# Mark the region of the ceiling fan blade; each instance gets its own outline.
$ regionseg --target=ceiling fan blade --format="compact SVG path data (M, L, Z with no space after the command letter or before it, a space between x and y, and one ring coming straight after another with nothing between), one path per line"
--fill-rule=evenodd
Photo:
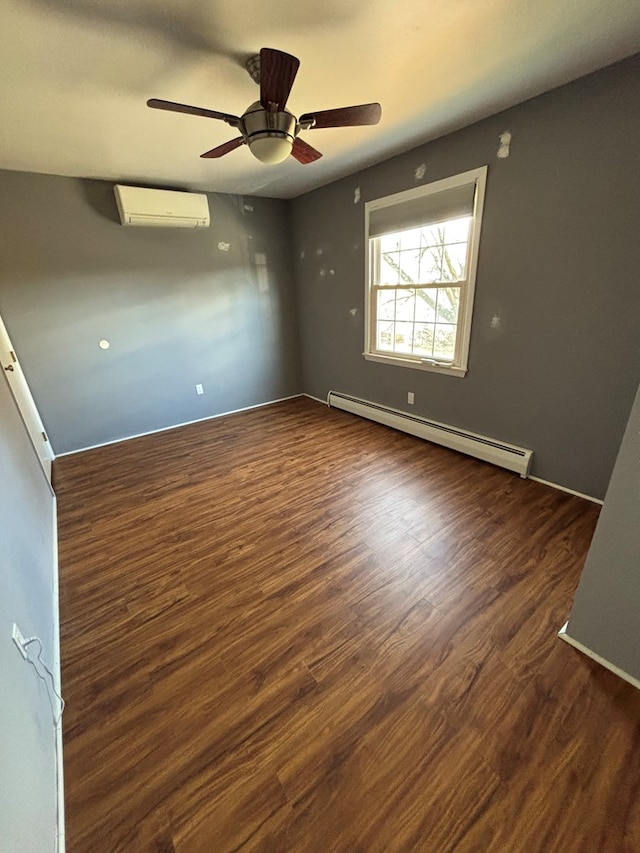
M283 111L287 101L300 64L297 58L289 54L270 48L262 48L260 52L260 102L264 110L277 111Z
M241 146L245 141L243 137L238 137L220 145L200 155L201 158L219 158Z
M300 138L296 138L293 143L291 155L299 162L304 165L309 164L321 158L322 154Z
M308 125L312 129L335 127L374 125L380 121L381 115L381 107L379 103L365 104L310 113L300 116L299 121L301 126Z
M181 113L206 117L222 120L233 126L240 126L240 118L233 115L207 109L159 99L149 99L146 105L152 108Z

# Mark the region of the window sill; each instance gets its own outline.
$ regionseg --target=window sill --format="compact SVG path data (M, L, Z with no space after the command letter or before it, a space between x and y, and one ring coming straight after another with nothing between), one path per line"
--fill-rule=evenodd
M467 368L439 364L435 364L398 356L391 356L365 352L363 356L366 360L385 364L437 373L462 378L467 374Z

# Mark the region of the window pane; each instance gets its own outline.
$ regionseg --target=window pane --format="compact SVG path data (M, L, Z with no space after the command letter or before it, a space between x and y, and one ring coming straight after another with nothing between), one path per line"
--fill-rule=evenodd
M377 320L393 320L395 316L396 290L379 290L377 293Z
M450 178L444 191L437 182L424 188L424 194L413 190L409 194L379 200L367 206L369 221L370 278L367 283L369 326L366 345L389 357L391 363L396 353L399 365L404 357L413 358L420 367L419 360L453 363L463 373L467 366L468 334L473 303L480 217L472 215L472 209L481 210L486 172L485 168ZM454 362L457 354L461 363Z
M438 358L449 359L453 359L455 348L455 339L456 327L452 325L438 324L435 328L434 351L434 356Z
M400 237L400 246L401 250L415 249L419 249L421 242L421 229L417 228L401 232Z
M396 310L395 317L396 321L405 321L413 323L415 307L415 291L411 290L398 290L396 293Z
M380 247L382 252L389 252L398 251L400 247L400 241L401 235L399 232L394 234L385 234L380 237Z
M436 322L441 322L454 324L458 322L458 317L460 298L460 287L456 287L438 288L437 293Z
M433 356L434 329L433 325L421 323L416 323L414 328L413 349L414 354L426 357Z
M434 225L422 227L421 231L422 245L425 246L436 246L442 244L444 237L444 232L442 226Z
M386 252L381 255L380 270L380 279L378 283L381 285L397 285L399 282L399 253Z
M463 279L465 275L467 248L467 243L458 243L456 244L448 244L443 247L442 281L457 281Z
M395 325L395 335L394 333L395 344L394 348L396 352L399 352L407 354L411 354L412 341L413 323L405 322L397 322Z
M420 274L419 281L424 284L428 283L441 281L442 247L433 247L423 248L420 263Z
M393 322L389 323L381 322L376 323L376 349L383 351L393 351L393 336L394 326Z
M436 318L437 292L437 288L432 288L428 289L420 289L416 291L416 303L415 318L417 322L435 322Z
M451 220L445 224L444 233L445 242L449 243L462 242L466 242L468 239L471 217L466 217L454 220Z
M399 255L400 273L400 284L412 284L419 283L420 279L420 249L401 251Z

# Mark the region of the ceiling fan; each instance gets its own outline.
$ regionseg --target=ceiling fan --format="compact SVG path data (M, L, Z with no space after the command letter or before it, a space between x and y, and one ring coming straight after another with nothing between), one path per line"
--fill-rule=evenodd
M300 131L318 128L342 127L378 124L381 116L380 104L372 103L302 114L298 119L285 108L300 63L296 57L272 48L262 48L259 55L251 57L246 64L251 77L260 87L260 99L250 105L241 117L225 113L154 98L147 101L148 107L222 120L238 130L241 135L200 155L203 158L219 158L244 144L248 145L252 154L263 163L274 164L282 162L290 155L303 165L316 161L323 155L299 137Z

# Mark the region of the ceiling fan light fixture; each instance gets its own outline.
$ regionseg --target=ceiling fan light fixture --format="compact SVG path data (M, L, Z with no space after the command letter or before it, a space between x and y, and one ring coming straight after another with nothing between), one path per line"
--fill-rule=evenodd
M249 148L254 157L263 163L270 165L281 163L291 154L293 142L293 138L287 135L275 134L265 134L250 138L248 141Z
M381 108L377 102L302 114L299 120L285 108L300 64L296 57L273 48L262 48L259 54L249 58L245 66L252 78L260 87L260 99L249 105L242 117L206 108L153 98L147 101L148 107L221 120L238 130L241 135L207 151L200 156L207 159L218 159L246 143L255 158L268 165L281 164L291 155L299 163L305 165L316 161L323 155L299 137L300 131L316 128L346 127L377 124L381 116Z

